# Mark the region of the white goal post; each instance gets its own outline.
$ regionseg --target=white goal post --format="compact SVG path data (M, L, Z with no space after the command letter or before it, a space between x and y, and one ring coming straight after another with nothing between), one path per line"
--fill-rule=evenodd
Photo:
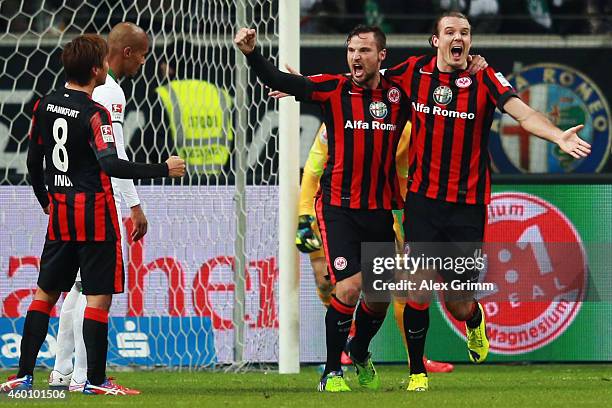
M279 262L279 373L298 373L300 360L299 297L299 260L294 241L298 212L299 157L299 153L300 119L299 104L291 98L285 98L279 102ZM284 67L286 63L299 70L299 52L300 48L299 23L299 0L281 0L279 7L279 66Z

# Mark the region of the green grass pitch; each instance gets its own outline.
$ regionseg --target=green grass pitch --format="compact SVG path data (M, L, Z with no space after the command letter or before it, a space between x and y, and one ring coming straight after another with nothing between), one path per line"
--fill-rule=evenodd
M223 408L228 407L365 407L369 408L398 407L426 408L483 407L598 407L612 406L612 365L491 365L475 366L459 365L452 374L430 374L430 391L425 393L410 393L405 392L406 368L402 366L379 365L378 369L383 384L379 391L360 390L353 372L346 374L353 392L338 394L322 394L315 391L318 375L314 367L303 367L299 375L280 375L273 372L254 372L235 374L212 372L176 372L152 371L109 373L116 376L119 383L141 390L143 394L139 396L89 396L72 394L65 401L8 401L5 395L0 400L0 406L35 406L46 407L57 405L69 407L100 406L160 407L173 408L178 406ZM37 388L46 388L47 371L37 371L35 381ZM3 379L9 374L2 371Z

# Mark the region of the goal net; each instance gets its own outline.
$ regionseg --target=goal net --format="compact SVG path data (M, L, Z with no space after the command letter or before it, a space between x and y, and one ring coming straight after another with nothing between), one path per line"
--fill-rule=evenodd
M223 364L278 361L278 165L276 132L279 117L264 88L249 74L244 59L231 43L238 27L246 25L257 29L259 46L266 57L277 58L278 16L276 1L107 1L4 1L0 5L0 159L0 252L2 316L0 320L0 368L15 366L18 362L21 327L34 290L47 221L28 184L26 174L27 135L34 101L63 84L60 60L61 47L76 35L92 31L106 36L116 22L131 21L143 28L150 37L150 52L141 72L134 78L120 80L128 105L115 107L124 114L124 134L128 157L139 162L157 162L178 153L187 160L188 176L181 180L136 183L150 230L141 242L123 241L127 292L114 297L109 328L109 364L195 368ZM56 347L57 319L52 317L49 334L39 356L39 364L52 365ZM122 212L126 238L132 228L128 210L123 203ZM306 275L311 297L316 297L310 274ZM51 316L58 317L61 300Z

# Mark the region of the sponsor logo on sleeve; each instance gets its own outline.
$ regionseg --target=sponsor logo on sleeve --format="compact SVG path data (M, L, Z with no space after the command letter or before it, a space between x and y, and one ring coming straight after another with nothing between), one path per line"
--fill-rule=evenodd
M503 87L511 87L512 85L510 83L504 76L501 72L497 72L496 74L495 72L495 76Z
M319 134L320 142L323 144L327 145L328 141L328 139L326 127L323 127L320 132Z
M114 141L113 133L111 125L102 125L100 128L101 133L103 141L106 143L113 143Z
M123 105L121 104L112 104L111 107L111 119L114 121L122 121L123 119Z

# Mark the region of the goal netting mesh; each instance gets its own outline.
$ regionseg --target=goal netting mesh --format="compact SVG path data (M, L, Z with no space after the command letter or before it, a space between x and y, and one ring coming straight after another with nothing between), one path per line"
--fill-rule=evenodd
M0 248L2 316L0 320L0 368L17 365L21 327L34 290L47 220L27 183L25 163L30 116L36 99L64 84L59 57L62 46L77 34L89 32L106 35L117 22L134 21L150 35L150 52L142 71L134 78L119 81L128 99L124 111L124 134L128 155L134 161L158 162L176 153L187 159L188 176L179 181L137 182L137 189L150 227L142 242L123 241L126 264L126 293L114 297L109 330L109 364L142 366L189 367L278 361L277 169L278 165L276 131L278 117L266 91L248 72L244 58L236 52L232 40L237 28L243 24L257 29L262 53L274 59L277 53L278 13L275 1L112 1L108 0L8 1L0 2L0 77ZM56 345L57 319L51 318L50 332L39 356L41 364L52 364ZM131 228L128 209L123 204L122 213L127 237ZM61 299L52 315L58 316Z

